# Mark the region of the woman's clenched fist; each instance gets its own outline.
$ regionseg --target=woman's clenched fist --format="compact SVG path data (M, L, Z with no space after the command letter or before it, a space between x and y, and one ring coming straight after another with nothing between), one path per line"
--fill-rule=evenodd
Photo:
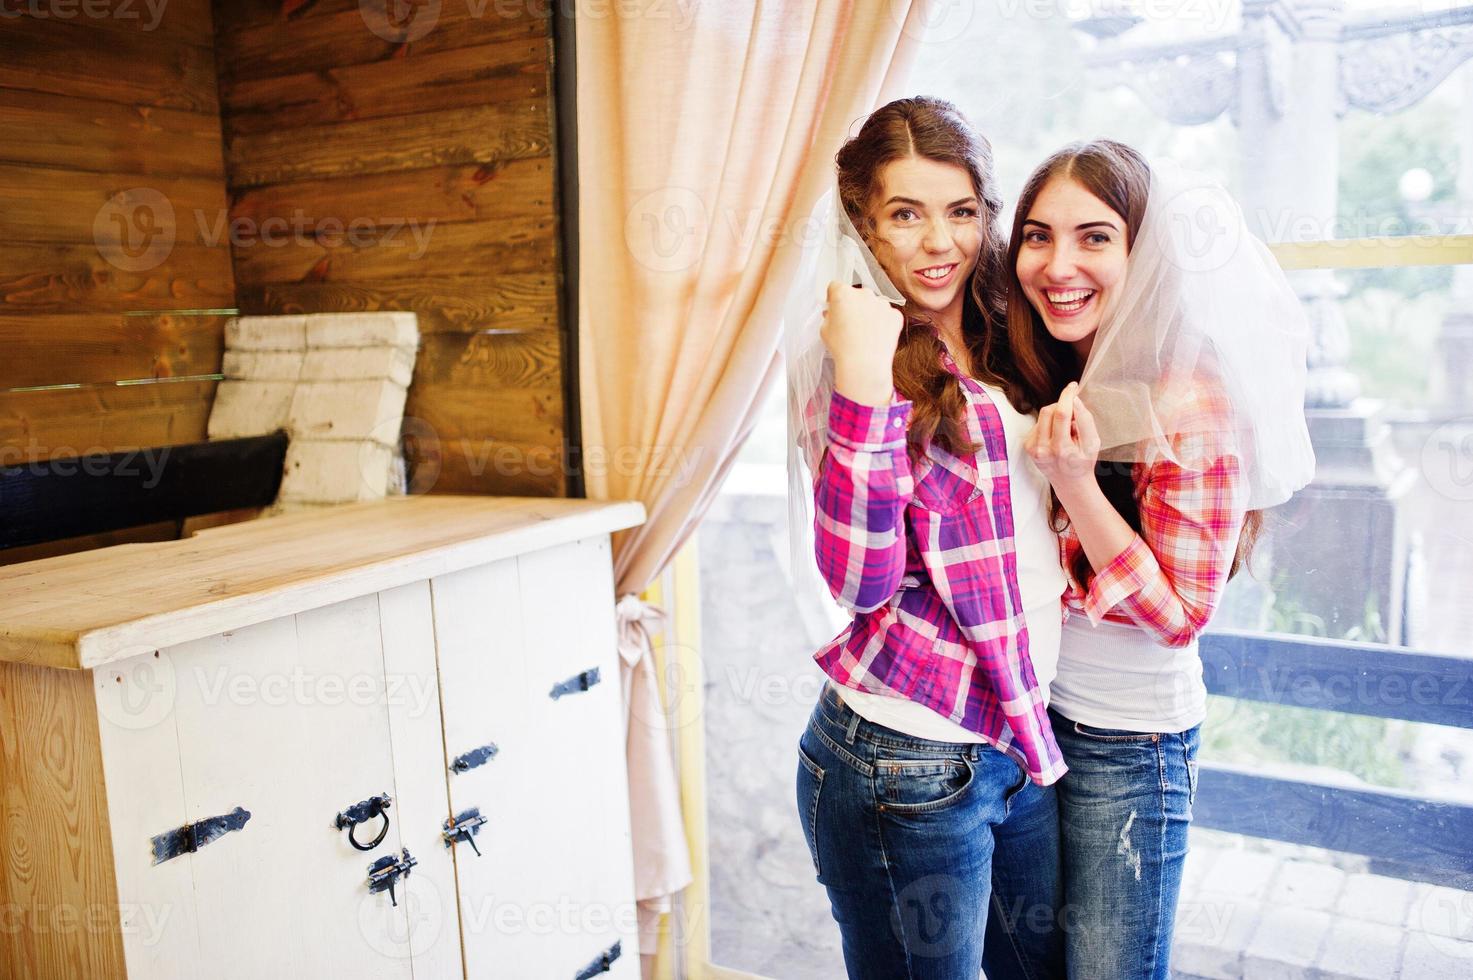
M861 404L879 405L888 404L893 387L892 365L904 319L901 311L884 298L866 289L851 287L836 281L829 284L821 338L833 357L835 364L835 385L840 394Z

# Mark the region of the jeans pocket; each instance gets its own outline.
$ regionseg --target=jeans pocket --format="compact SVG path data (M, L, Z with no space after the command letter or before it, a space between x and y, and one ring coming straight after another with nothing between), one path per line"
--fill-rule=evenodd
M1086 725L1079 722L1072 722L1074 733L1088 740L1116 743L1135 742L1158 742L1161 737L1159 733L1148 732L1144 733L1125 730L1109 729Z
M798 749L799 764L796 776L796 791L798 811L802 819L804 837L809 850L815 873L821 875L816 827L819 799L825 772L799 742Z
M1004 797L1004 817L1010 814L1015 798L1029 786L1030 780L1027 772L1019 765L1019 779L1006 793Z
M875 764L876 792L880 808L890 811L914 813L936 811L953 805L964 797L974 778L974 768L964 756L933 756L916 758L877 758Z
M1183 739L1183 747L1188 787L1188 807L1189 811L1194 804L1199 782L1199 765L1197 757L1197 740L1184 734Z

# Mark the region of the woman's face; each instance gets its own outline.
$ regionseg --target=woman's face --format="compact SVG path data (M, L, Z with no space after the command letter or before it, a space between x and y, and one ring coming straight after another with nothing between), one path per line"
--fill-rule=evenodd
M974 269L981 246L982 226L979 217L979 202L968 171L959 166L911 156L888 163L880 170L880 190L870 212L875 224L873 250L879 263L897 288L917 306L930 312L960 315L964 289Z
M1072 178L1057 175L1046 183L1023 222L1015 271L1024 293L1053 337L1074 346L1082 358L1087 356L1113 290L1123 277L1127 261L1126 220Z

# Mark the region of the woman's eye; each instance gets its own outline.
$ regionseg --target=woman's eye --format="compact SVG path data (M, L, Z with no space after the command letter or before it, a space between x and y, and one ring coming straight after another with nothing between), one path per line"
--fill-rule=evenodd
M1042 231L1026 231L1023 237L1024 243L1036 244L1044 242L1047 240L1046 236Z
M1104 245L1109 243L1111 239L1106 233L1096 232L1087 236L1086 240L1089 244L1096 245Z
M976 217L978 212L975 208L967 207L962 207L955 210L955 215L959 217L968 219Z
M892 220L902 221L909 220L914 217L914 210L907 208L903 208L896 211L892 216Z

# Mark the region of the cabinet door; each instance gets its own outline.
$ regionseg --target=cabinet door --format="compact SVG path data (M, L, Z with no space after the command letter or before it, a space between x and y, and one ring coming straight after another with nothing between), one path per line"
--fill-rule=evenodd
M554 976L573 976L601 953L619 942L621 954L608 975L639 978L639 969L625 757L625 735L609 538L602 536L529 553L519 558L533 729L546 784L539 824L552 841L546 876L540 881L542 900L568 909L560 918L566 934ZM579 682L596 670L599 680L584 690Z
M486 764L449 776L453 810L477 806L489 819L477 843L483 855L478 859L464 843L455 847L467 976L494 978L570 978L621 939L621 955L607 975L613 978L639 977L625 778L621 688L618 670L608 540L606 536L436 578L432 581L447 750L451 758L493 742L499 751ZM586 690L551 698L552 686L592 668L599 669L599 682Z
M402 843L418 861L400 894L401 904L406 902L407 932L393 934L393 920L383 926L397 940L391 950L393 956L412 956L415 980L463 977L453 856L441 835L450 812L429 581L420 581L378 594L383 646L385 684L397 793L394 806ZM377 903L377 913L390 917L394 908Z
M381 856L401 853L400 814L392 805L386 838L370 851L356 850L333 822L338 811L383 792L402 802L396 784L377 596L372 595L162 650L156 660L172 688L167 716L140 730L115 727L105 738L110 809L126 815L124 828L115 824L115 846L148 849L148 837L242 807L251 814L244 826L190 852L153 866L140 860L118 865L120 901L168 907L163 943L186 951L183 969L137 948L148 938L124 939L132 975L135 960L152 968L137 975L259 978L263 976L364 977L409 980L414 975L404 939L410 932L405 880L396 884L397 907L386 892L371 895L367 887L368 867ZM378 833L376 819L357 832L365 843Z
M191 855L154 865L150 838L184 823L186 807L174 710L178 680L173 647L155 651L147 649L93 671L124 952L129 980L183 980L210 975L199 949Z
M519 577L515 558L440 576L431 581L447 758L466 762L448 772L451 810L458 815L475 807L487 819L475 840L480 856L465 842L454 845L460 921L467 977L515 979L551 976L544 968L549 936L526 929L524 897L534 893L542 873L547 840L535 800L547 781L529 724Z

